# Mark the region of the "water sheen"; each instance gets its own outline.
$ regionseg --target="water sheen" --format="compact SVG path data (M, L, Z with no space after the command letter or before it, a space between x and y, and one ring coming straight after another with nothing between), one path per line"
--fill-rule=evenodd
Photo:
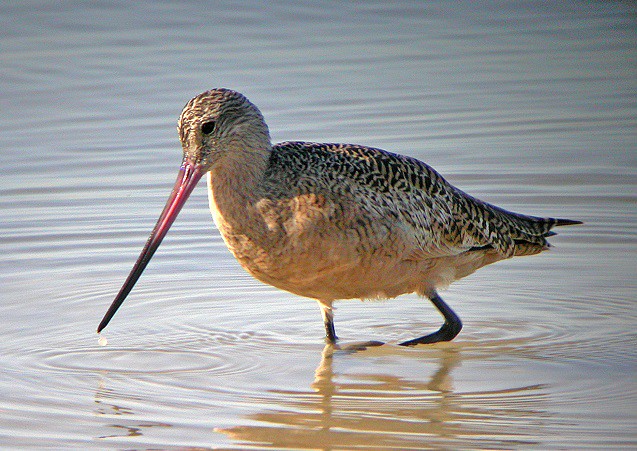
M516 449L637 448L636 318L637 278L637 86L635 6L629 2L383 2L362 3L232 2L4 2L0 8L0 115L0 317L0 448L109 448ZM323 347L321 317L315 303L261 284L246 274L230 256L210 219L204 186L197 189L133 292L105 332L110 344L100 347L94 330L133 264L169 193L181 159L175 121L187 99L217 85L240 90L262 109L275 141L297 139L368 144L425 160L463 190L514 211L584 220L586 225L561 229L550 253L497 263L452 286L442 295L466 323L455 342L405 349L394 344L438 328L441 318L427 302L410 295L386 302L341 302L335 320L343 348ZM351 343L379 339L389 344L357 350Z

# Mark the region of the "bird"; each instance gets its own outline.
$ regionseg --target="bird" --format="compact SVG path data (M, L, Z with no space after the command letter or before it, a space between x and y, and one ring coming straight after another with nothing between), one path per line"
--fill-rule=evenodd
M462 321L437 292L482 267L504 259L537 254L549 248L548 237L554 235L553 226L581 225L581 221L532 216L511 212L473 197L452 185L430 166L414 158L363 145L290 141L272 144L268 127L260 110L241 93L227 88L216 88L201 93L187 102L178 120L178 130L183 156L177 179L167 202L138 259L98 327L98 334L106 327L141 275L199 180L206 175L210 210L217 228L227 247L245 270L261 282L318 302L328 344L335 344L338 338L334 326L334 301L349 299L384 299L412 293L428 298L445 320L438 330L398 344L405 346L450 341L462 330Z

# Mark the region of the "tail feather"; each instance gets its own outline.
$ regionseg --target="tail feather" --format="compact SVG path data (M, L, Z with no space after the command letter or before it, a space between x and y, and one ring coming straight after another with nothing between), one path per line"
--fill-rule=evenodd
M476 244L472 249L484 249L490 247L496 250L502 257L507 258L517 255L529 255L540 252L549 247L546 238L556 234L550 230L554 227L581 224L581 221L557 218L546 218L515 213L473 197L456 188L453 205L455 216L461 218L465 221L461 226L466 234L470 236ZM475 227L476 223L480 226Z
M558 226L579 225L584 223L582 221L566 219L554 219L555 223L556 224L553 225Z
M582 224L581 221L557 218L546 218L527 215L511 212L491 204L483 203L485 209L491 213L492 233L490 243L497 251L506 257L521 255L533 255L551 247L546 239L557 234L551 228L558 226L564 226Z
M583 224L582 221L558 218L530 216L512 212L490 204L486 204L486 207L494 212L495 216L501 221L508 226L510 232L518 231L522 236L513 236L514 239L524 239L525 234L534 237L547 237L555 235L557 232L550 232L553 227Z

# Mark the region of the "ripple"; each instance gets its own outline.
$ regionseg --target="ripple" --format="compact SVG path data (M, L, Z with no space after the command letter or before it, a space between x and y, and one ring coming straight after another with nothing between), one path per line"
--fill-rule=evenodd
M497 348L498 352L505 352L509 350L516 352L521 352L527 349L538 349L537 344L549 343L553 345L572 342L573 336L568 329L555 324L534 323L526 320L513 320L508 318L499 320L479 321L472 324L466 338L468 347L478 347L488 352L492 349Z
M204 352L165 350L153 350L129 348L120 348L112 350L83 350L60 352L53 352L43 353L42 365L46 368L56 370L73 370L110 372L124 374L133 374L137 373L150 374L160 373L164 374L200 371L211 371L215 372L232 371L236 369L229 369L222 356Z
M130 333L107 334L109 345L101 346L93 329L80 328L69 331L64 329L64 325L55 325L45 330L46 340L41 336L24 336L19 340L4 343L2 350L5 371L17 374L26 372L41 375L48 374L58 382L65 381L62 385L72 384L74 379L98 375L121 376L138 379L144 376L171 375L200 373L204 378L215 377L233 377L240 374L253 372L261 374L275 371L272 355L285 353L287 348L275 337L265 333L208 329L199 325L179 324L176 319L174 323L162 328L137 328Z

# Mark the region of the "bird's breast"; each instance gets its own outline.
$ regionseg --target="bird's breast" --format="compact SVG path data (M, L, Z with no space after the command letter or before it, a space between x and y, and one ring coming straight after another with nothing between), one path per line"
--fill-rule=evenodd
M337 202L322 195L308 194L281 199L262 198L252 204L243 207L244 211L241 217L226 215L212 199L211 208L216 224L227 246L243 267L257 279L274 286L303 296L321 299L388 297L397 295L412 286L403 282L416 263L408 258L409 252L400 233L394 236L390 227L377 218L370 218L349 207L347 202Z

